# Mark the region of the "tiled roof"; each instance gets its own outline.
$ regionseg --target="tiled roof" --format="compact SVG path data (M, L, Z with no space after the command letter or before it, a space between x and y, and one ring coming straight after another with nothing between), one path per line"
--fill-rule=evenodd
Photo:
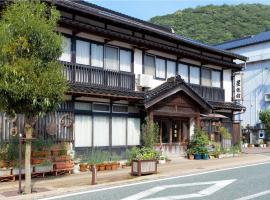
M92 85L76 84L69 84L68 93L85 95L104 96L118 97L125 98L131 98L141 100L144 98L144 94L143 93L130 90L127 90L116 88L105 87Z
M203 105L204 108L210 109L212 108L210 104L193 90L190 86L186 84L186 82L182 79L180 75L177 75L179 76L168 78L168 80L166 82L151 90L145 92L144 99L145 104L146 104L158 97L163 95L175 89L177 93L177 89L181 87L181 90L183 90L190 93L188 94L193 96L192 97L196 99L199 104Z
M208 101L209 103L213 108L214 109L216 110L221 109L229 110L240 111L245 110L245 107L239 104L232 102L220 102Z
M135 27L144 30L158 34L169 39L173 39L183 43L216 52L229 56L243 60L246 60L246 57L233 53L216 48L210 45L203 44L199 42L173 33L171 29L161 26L157 25L126 15L111 10L82 0L74 1L68 0L62 1L64 0L54 0L54 3L61 6L65 6L71 9L77 10L81 12L90 13L109 20L113 20L123 24ZM43 0L46 1L53 1L51 0Z
M224 50L228 50L245 46L253 45L258 43L267 42L265 41L270 41L270 30L266 30L266 31L260 33L256 35L244 37L239 39L228 41L225 42L220 44L215 45L215 47Z

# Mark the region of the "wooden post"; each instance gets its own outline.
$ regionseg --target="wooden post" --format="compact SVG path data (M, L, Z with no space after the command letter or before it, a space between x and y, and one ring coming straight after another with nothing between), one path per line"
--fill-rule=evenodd
M31 159L31 145L32 133L32 129L31 125L27 124L25 126L25 133L26 137L25 144L25 191L23 191L27 194L30 194L31 192Z
M172 149L172 142L173 132L172 134L173 130L173 126L172 128L173 124L171 120L169 122L170 129L169 132L169 150L171 153Z
M97 172L96 165L93 165L91 166L92 170L91 168L92 172L92 183L90 184L95 185L97 184L96 180L97 176Z
M201 124L200 126L201 121L200 117L200 113L197 113L195 120L195 124L197 128L201 128Z
M153 111L151 110L149 110L147 116L148 114L148 119L153 121L154 120Z

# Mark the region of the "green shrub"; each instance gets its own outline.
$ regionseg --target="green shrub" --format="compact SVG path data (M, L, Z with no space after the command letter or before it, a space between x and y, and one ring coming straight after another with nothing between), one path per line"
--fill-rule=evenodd
M134 147L134 149L133 147L129 153L128 151L128 161L131 162L133 160L158 160L160 157L160 153L157 151L151 148L144 147L140 148Z
M142 126L142 138L143 146L149 148L153 148L154 145L158 142L159 128L158 124L153 122L152 120L146 119L146 124L145 122Z
M219 126L219 131L222 137L222 139L228 139L226 140L231 139L231 135L225 127L221 126L220 128Z

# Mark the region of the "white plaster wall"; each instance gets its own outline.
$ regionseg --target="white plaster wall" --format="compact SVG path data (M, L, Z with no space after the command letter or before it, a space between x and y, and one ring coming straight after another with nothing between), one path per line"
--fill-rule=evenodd
M270 42L265 42L263 43L257 44L244 47L242 47L235 49L230 50L231 52L239 54L245 56L249 58L248 62L253 62L265 60L270 59ZM244 62L242 61L237 61L240 62Z
M231 102L232 100L232 79L231 81L232 75L232 70L230 69L225 69L227 70L223 70L223 87L225 91L225 101L227 102Z

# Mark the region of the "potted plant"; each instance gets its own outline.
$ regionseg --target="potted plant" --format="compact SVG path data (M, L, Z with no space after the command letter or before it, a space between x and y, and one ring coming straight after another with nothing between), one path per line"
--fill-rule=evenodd
M119 166L119 162L120 158L117 154L113 153L111 157L111 168L112 170L116 170Z
M193 149L194 157L195 160L200 160L202 157L202 153L204 148L209 144L208 135L202 130L198 128L196 128L194 132L194 134L191 139L189 146L189 148Z
M186 151L187 158L191 160L194 160L194 150L192 148L188 148Z
M139 176L149 174L157 173L157 161L160 155L158 154L160 153L155 150L150 148L144 147L140 149L135 147L134 149L133 147L133 151L136 152L131 164L131 174Z
M33 173L42 173L49 172L53 171L53 163L48 159L45 160L41 163L33 166Z
M158 163L161 164L166 164L166 157L161 155L158 160Z
M202 147L201 149L201 153L200 151L202 159L207 160L209 159L209 156L208 151L206 147Z
M32 145L32 150L31 155L33 159L33 157L35 158L48 157L49 153L49 150L52 145L53 145L53 141L49 138L45 139L42 137L38 137L37 139L33 140Z

